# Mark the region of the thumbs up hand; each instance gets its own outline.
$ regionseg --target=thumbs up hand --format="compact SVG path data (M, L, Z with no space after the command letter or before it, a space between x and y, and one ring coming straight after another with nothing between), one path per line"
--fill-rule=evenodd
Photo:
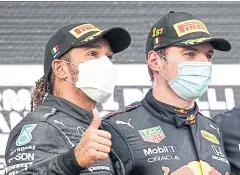
M81 168L82 167L87 167L93 164L98 160L106 160L108 157L108 153L110 152L110 148L112 144L111 140L111 135L109 132L101 130L98 129L101 123L101 118L98 111L95 108L93 111L93 119L91 123L84 134L80 142L76 147L74 153L75 151L75 156L77 161Z

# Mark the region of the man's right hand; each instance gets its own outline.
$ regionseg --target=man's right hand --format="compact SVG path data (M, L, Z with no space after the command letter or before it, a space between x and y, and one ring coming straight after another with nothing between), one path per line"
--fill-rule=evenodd
M75 151L75 156L77 161L80 166L80 167L84 168L89 166L93 164L98 160L106 160L108 157L109 152L110 154L110 148L112 144L111 140L111 135L109 132L101 130L98 129L101 123L101 118L98 111L95 108L93 111L93 120L84 134L80 142L76 147L74 153Z

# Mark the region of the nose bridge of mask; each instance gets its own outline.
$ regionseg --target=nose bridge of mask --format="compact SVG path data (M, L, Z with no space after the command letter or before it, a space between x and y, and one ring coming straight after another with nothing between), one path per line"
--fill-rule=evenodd
M99 66L100 64L109 65L113 65L113 64L106 55L103 56L96 59L91 59L86 61L79 64L78 66L79 70L82 66L83 65L88 65Z
M193 75L195 71L193 70L195 70L197 65L198 69L200 67L202 67L202 74L200 75L205 75L210 73L211 74L212 69L210 68L209 70L209 67L212 67L212 63L210 62L198 62L182 61L175 61L170 59L165 56L162 55L162 54L158 54L169 61L177 64L178 68L178 73L177 75L181 74L184 75ZM169 80L159 72L166 80L171 81ZM188 67L187 71L185 71L186 69L184 68ZM199 76L199 71L198 74Z
M193 61L195 62L191 61L175 61L170 59L163 55L159 53L160 56L166 59L171 62L178 64L182 64L180 65L184 64L185 65L196 66L194 65L198 66L202 65L205 66L209 66L207 65L211 66L213 64L210 62L197 62Z

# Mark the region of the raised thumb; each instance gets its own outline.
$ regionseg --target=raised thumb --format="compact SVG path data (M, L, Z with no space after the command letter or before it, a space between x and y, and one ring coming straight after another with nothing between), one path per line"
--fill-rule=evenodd
M97 109L94 109L93 112L93 119L89 127L96 129L98 129L101 124L101 118L99 113Z

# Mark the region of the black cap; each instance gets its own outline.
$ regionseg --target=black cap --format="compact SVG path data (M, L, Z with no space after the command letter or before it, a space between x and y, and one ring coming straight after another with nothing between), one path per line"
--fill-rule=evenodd
M152 27L149 33L146 45L146 55L152 50L157 50L171 45L182 46L193 46L208 42L210 42L214 49L222 51L228 51L231 49L231 45L226 39L212 37L209 32L205 25L202 21L190 14L183 12L177 12L172 11L164 16L156 23Z
M103 37L108 41L113 53L117 53L124 50L125 49L129 46L131 42L131 38L129 33L124 29L120 27L109 28L104 30L102 30L92 24L82 23L79 23L75 24L71 24L63 27L59 29L56 33L52 35L47 44L45 50L44 69L44 73L45 77L49 80L49 77L51 70L53 60L59 58L69 51L71 49L77 47L83 46L101 37Z

